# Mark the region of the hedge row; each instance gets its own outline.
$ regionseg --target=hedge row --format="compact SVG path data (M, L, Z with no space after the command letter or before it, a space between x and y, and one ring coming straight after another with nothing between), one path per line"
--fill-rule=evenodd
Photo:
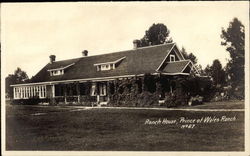
M16 105L38 105L40 103L49 103L50 101L50 100L46 98L47 99L32 98L28 99L19 99L13 100L12 99L11 104Z

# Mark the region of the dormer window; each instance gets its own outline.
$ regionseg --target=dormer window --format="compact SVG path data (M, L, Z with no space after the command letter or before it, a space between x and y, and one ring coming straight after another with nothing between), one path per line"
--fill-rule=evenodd
M102 71L115 69L115 65L113 64L101 64L103 65L98 65L97 67L97 71Z
M50 76L54 76L63 75L65 71L65 69L75 64L73 63L71 64L70 64L66 66L58 68L51 69L47 70L50 74Z
M93 65L96 66L97 70L97 71L101 71L114 70L116 68L116 64L126 58L124 57L121 58L115 61L110 62L98 63Z
M170 62L175 62L175 55L170 55Z
M51 77L52 76L63 75L64 74L64 70L53 70L51 71L50 72Z

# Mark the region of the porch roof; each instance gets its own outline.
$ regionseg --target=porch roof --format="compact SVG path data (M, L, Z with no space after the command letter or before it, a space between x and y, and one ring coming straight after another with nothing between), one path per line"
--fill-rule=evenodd
M162 72L169 73L182 73L186 67L187 67L190 62L191 64L190 60L184 60L180 61L172 62L167 63L167 64L163 70L162 71Z

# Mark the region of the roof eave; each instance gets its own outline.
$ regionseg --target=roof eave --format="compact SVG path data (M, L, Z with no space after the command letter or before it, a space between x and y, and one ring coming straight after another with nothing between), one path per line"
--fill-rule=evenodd
M46 70L49 71L62 70L63 70L75 64L76 63L71 63L73 64L70 64L66 66L58 68L50 69Z

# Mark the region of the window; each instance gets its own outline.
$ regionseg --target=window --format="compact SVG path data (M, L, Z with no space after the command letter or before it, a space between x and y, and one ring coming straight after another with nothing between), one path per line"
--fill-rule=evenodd
M101 71L108 70L110 70L110 64L103 64L105 65L101 65Z
M100 71L101 66L98 65L97 67L97 71Z
M99 87L100 92L100 96L106 96L106 85L102 83L101 83Z
M174 62L175 60L175 55L170 55L170 62Z
M35 96L39 96L39 98L45 98L46 96L46 86L44 85L41 85L37 86L32 86L22 87L24 86L16 87L14 89L14 99L26 99L31 98Z
M63 75L64 74L64 70L52 70L54 71L50 71L50 75L52 76Z
M97 71L102 71L111 70L115 69L115 64L114 63L110 63L108 64L96 65L97 69Z
M91 91L91 96L96 96L97 95L96 88L96 84L92 84Z
M121 64L119 63L127 57L123 57L119 59L116 59L118 60L108 62L96 63L93 65L97 67L97 71L113 70L116 68L118 63Z

